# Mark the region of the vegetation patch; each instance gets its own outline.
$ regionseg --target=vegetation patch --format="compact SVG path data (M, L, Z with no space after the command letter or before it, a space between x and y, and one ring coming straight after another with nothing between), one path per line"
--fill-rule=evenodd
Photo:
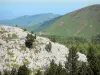
M19 68L21 66L17 64L13 64L11 65L15 68Z
M33 42L35 42L36 36L37 35L33 36L32 34L28 34L26 37L25 46L29 48L32 48L33 46Z
M14 54L15 53L11 52L6 53L11 56L14 56Z
M19 37L15 34L8 34L8 39L17 39Z
M25 60L24 58L23 63L26 65L30 64L30 63L26 58Z
M50 41L49 44L46 45L45 48L47 52L51 52L52 45Z
M15 62L16 62L16 59L14 59L10 61Z

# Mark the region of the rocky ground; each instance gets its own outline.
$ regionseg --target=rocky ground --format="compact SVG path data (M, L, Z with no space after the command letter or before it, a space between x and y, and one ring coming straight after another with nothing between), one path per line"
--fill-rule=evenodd
M17 68L22 65L25 64L29 67L27 68L34 69L45 68L49 66L49 65L53 58L55 61L55 63L59 64L60 61L63 65L66 60L66 55L67 57L69 52L68 48L63 45L56 43L50 41L49 39L42 37L37 36L35 40L35 42L33 42L33 48L30 49L25 46L25 42L27 34L29 34L29 32L27 31L25 31L17 27L4 26L0 26L0 69L1 71L5 69L9 69L9 70L13 67ZM86 56L85 55L78 52L77 55L78 53L79 57L78 60L81 61L82 61L86 62L87 60ZM49 53L46 49L46 44L47 46L50 42L51 44L51 50ZM34 34L33 35L34 37Z

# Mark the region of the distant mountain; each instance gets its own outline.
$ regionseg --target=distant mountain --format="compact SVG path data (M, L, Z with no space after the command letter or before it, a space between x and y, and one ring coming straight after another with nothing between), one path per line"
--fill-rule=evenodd
M0 20L10 19L14 17L15 17L14 13L10 11L8 11L0 10Z
M94 36L100 34L100 6L99 4L97 5L93 5L83 8L67 14L63 16L57 20L48 28L43 31L50 34L51 34L63 36Z
M13 19L1 20L0 19L0 24L9 25L13 26L17 25L22 27L34 25L40 24L46 21L50 20L59 16L60 15L49 13L44 13L44 14L30 15L26 15L18 17Z
M40 24L36 25L29 26L26 28L30 31L39 32L44 30L49 27L57 20L62 16L58 16L58 17L52 19L44 22Z

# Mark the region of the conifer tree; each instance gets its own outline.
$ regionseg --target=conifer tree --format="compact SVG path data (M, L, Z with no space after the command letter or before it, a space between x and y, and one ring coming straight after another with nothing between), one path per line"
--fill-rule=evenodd
M88 50L88 52L87 56L90 67L93 71L94 73L94 75L98 75L99 72L100 74L100 61L97 54L95 48L94 50L93 46L90 46Z
M68 58L67 57L68 60L65 64L66 69L69 74L70 75L78 75L76 74L77 72L77 64L78 60L77 62L78 56L76 53L77 53L77 48L75 47L71 47L69 51Z
M78 68L78 75L94 75L92 70L89 65L88 66L86 62L81 62L82 65Z
M45 75L56 75L57 65L57 63L56 65L53 59L51 63L50 62L50 67L46 70Z

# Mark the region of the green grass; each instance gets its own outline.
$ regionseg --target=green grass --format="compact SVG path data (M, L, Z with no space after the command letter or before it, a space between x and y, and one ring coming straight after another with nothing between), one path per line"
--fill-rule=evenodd
M58 35L63 36L94 36L98 34L100 34L100 16L99 18L100 14L100 5L91 5L93 6L89 6L73 12L67 14L63 16L52 24L51 27L48 28L43 31L46 32L50 34Z

